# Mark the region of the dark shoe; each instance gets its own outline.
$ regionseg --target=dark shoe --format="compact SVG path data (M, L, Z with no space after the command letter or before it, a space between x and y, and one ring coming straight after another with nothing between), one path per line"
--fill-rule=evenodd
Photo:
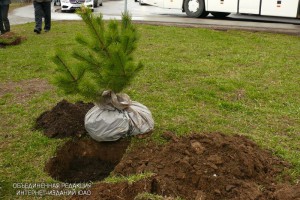
M44 29L45 32L49 32L51 30L49 29Z
M41 30L39 29L34 29L34 32L38 34L42 33L41 32Z

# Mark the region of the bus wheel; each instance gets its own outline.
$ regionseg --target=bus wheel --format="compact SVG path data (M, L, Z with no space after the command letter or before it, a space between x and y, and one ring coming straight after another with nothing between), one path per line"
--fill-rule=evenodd
M186 13L189 17L196 17L194 18L202 17L206 17L208 14L209 13L205 11L204 1L202 0L185 0L184 3L184 9Z
M228 16L229 14L230 16L230 13L220 12L211 12L212 15L216 18L224 18Z

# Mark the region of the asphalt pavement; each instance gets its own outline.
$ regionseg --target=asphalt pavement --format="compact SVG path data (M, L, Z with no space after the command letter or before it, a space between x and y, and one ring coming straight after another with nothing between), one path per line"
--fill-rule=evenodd
M181 10L171 9L165 9L147 5L141 6L133 0L128 0L127 8L131 15L133 20L139 23L160 24L174 26L183 26L202 27L225 30L230 29L237 29L253 31L261 31L281 33L291 34L300 36L300 19L279 18L239 15L231 14L227 19L216 19L211 16L200 19L187 17L186 14L181 12ZM103 14L104 19L121 19L121 13L124 12L125 5L123 0L112 0L103 2L103 6L94 9L96 15L98 12ZM18 8L9 13L9 18L12 25L34 22L34 12L33 5L29 5L24 7ZM81 20L79 16L75 13L61 13L58 6L52 6L52 20Z

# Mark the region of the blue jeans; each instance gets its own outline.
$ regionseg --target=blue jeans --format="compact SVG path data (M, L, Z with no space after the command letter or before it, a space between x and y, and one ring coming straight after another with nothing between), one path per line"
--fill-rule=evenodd
M42 18L44 17L45 19L44 24L45 22L44 29L45 30L50 30L51 28L51 2L35 2L35 1L33 2L35 14L35 20L36 26L35 24L35 29L41 31L42 29Z

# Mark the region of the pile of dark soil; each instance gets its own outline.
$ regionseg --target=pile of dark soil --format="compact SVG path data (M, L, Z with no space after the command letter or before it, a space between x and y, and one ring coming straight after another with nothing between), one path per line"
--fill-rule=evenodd
M282 176L282 172L291 166L289 164L276 157L270 152L261 149L253 142L243 136L228 136L218 133L204 134L206 135L196 134L184 137L177 137L171 133L166 133L162 136L168 141L164 146L151 141L138 143L124 154L130 141L126 140L99 143L88 138L74 139L58 150L57 155L48 162L45 169L55 179L66 182L83 182L101 180L111 173L124 176L145 172L154 172L154 176L131 184L123 182L113 184L103 183L94 184L91 190L91 196L74 196L73 199L94 199L109 200L120 199L133 200L138 193L146 192L171 197L181 197L186 200L219 200L223 199L234 200L300 200L300 185L290 185L288 177ZM73 105L62 100L52 111L44 113L37 121L51 133L55 136L59 134L72 135L85 132L83 125L83 119L86 112L92 105L80 103ZM278 177L281 177L281 183L278 182ZM79 118L77 113L82 113ZM73 115L78 116L73 119Z
M181 197L187 200L217 200L221 199L240 200L295 200L300 198L300 185L291 186L286 178L283 177L283 182L279 184L277 178L283 170L289 167L287 163L274 156L269 152L261 149L253 142L243 136L228 136L216 133L212 134L202 135L197 134L186 137L179 138L169 133L164 136L171 140L166 144L161 146L151 142L134 148L124 156L113 172L115 175L127 175L150 171L156 174L153 178L148 178L139 192L147 192L172 197ZM107 184L101 183L93 186L92 195L85 199L101 199L105 200L112 199L117 196L127 200L135 199L127 196L131 194L130 185L124 183L112 184L107 187ZM109 188L110 193L105 190ZM135 184L134 190L138 187Z
M86 131L84 125L84 119L85 115L88 111L90 109L94 106L92 103L87 104L82 102L78 102L74 104L70 103L65 100L60 101L55 107L50 110L43 113L37 118L36 122L35 129L42 130L47 137L54 138L54 137L59 138L67 137L72 136L77 136L79 137L86 134Z
M24 39L25 41L25 38L17 35L15 33L11 32L7 32L7 33L0 35L0 48L4 48L5 46L16 45L20 44Z

